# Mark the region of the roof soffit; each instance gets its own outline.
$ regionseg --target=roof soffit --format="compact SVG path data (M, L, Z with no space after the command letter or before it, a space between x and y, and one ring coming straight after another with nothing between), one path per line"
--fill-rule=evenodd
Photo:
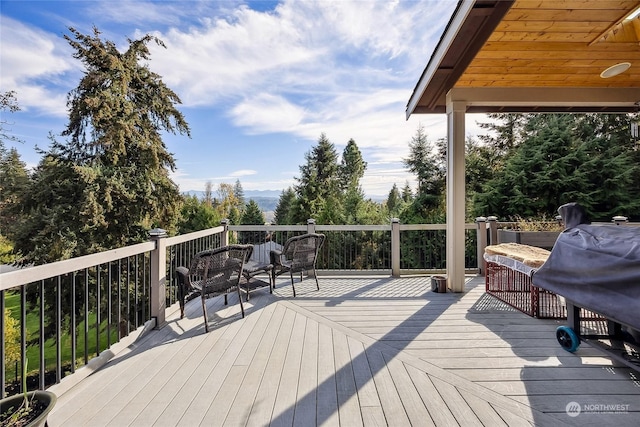
M586 111L628 112L637 110L639 98L632 101L599 103L598 98L592 98L593 105L586 105L580 94L581 89L612 88L629 88L633 97L640 86L640 44L630 39L635 36L636 20L623 19L640 6L640 0L517 0L510 2L506 12L489 8L487 2L462 2L473 10L485 8L484 13L494 16L494 21L480 19L478 10L474 16L471 12L461 20L448 48L441 52L436 49L407 106L407 118L413 113L445 113L447 91L456 88L493 88L492 99L483 106L481 99L475 99L468 111L480 112L569 111L575 112ZM631 62L631 68L620 75L607 79L600 78L600 74L605 68L620 62ZM530 102L514 101L513 93L530 95L537 90L543 92L544 96L531 98ZM537 106L532 99L553 97L553 88L564 89L557 92L556 99ZM479 26L484 27L482 35L472 38L473 31L480 32ZM445 33L456 30L450 26L456 17L455 13ZM495 93L504 93L503 102L495 98ZM429 79L429 67L434 69ZM480 44L479 36L484 37Z

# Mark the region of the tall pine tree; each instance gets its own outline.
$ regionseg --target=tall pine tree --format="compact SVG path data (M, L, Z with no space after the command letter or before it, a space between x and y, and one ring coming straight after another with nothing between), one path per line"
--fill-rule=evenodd
M279 200L274 213L274 220L276 224L281 225L293 224L292 213L293 206L296 201L296 195L294 189L291 187L289 187L285 190L283 190L279 197Z
M150 52L147 45L152 42L164 46L160 40L148 34L137 40L128 40L128 48L120 53L113 42L102 40L96 27L91 35L85 35L70 27L71 35L65 37L74 51L73 56L84 64L85 72L77 88L70 92L68 99L69 121L63 135L70 139L65 142L54 141L39 167L34 187L30 192L32 214L35 226L24 228L19 244L29 261L46 262L122 246L146 240L148 228L161 227L173 232L178 219L181 200L177 185L169 178L169 172L175 169L174 159L161 138L161 131L190 135L188 124L175 106L181 102L178 96L163 83L160 76L149 69ZM39 226L52 220L52 213L61 219L61 229ZM35 241L52 249L48 250L31 243ZM29 255L39 250L38 260Z
M338 156L334 144L329 141L324 133L322 133L316 146L305 154L306 164L300 166L300 177L296 178L297 184L295 188L297 199L293 212L292 220L296 223L305 223L308 218L321 218L329 223L338 222L336 216L341 214L339 177L338 172Z
M359 189L360 181L364 174L367 166L357 145L353 139L350 139L342 153L342 158L339 169L340 184L344 192L350 189Z

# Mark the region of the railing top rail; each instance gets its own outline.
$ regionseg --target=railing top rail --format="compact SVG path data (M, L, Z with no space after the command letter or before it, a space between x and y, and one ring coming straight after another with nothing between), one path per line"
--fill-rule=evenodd
M517 225L517 222L511 221L497 221L498 227L513 227ZM615 225L615 221L592 221L591 225L601 226L606 225L606 226L611 225ZM631 226L640 226L640 222L623 222L622 225ZM543 224L557 224L559 221L544 221ZM489 224L489 222L486 223Z
M270 232L275 231L306 231L307 227L304 225L229 225L229 230L234 231L266 231Z
M400 224L400 231L419 230L446 230L446 224ZM478 228L476 223L465 223L465 229L469 230Z
M446 228L446 224L400 224L399 227L400 231L421 230L445 230Z
M391 225L316 225L315 228L316 231L387 231L391 230Z
M83 269L151 251L156 248L156 242L145 242L139 244L70 259L42 265L25 268L0 274L0 290L6 290L30 283L62 275Z
M166 242L167 246L176 245L182 243L200 238L209 236L215 234L221 233L224 231L224 227L221 226L213 228L199 231L167 238Z
M387 231L391 230L391 224L381 224L377 225L315 225L315 231ZM230 225L228 230L235 231L266 231L270 232L275 231L306 231L307 227L303 225ZM446 230L446 224L399 224L401 231L410 230ZM464 225L466 229L477 229L477 223L468 223Z

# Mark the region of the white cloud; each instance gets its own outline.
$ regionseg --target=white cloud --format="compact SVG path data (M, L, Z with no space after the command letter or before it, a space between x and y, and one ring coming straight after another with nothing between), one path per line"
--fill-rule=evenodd
M16 90L21 109L27 110L31 109L58 116L64 116L66 112L66 88L60 89L57 84L63 85L66 73L79 69L73 62L69 49L65 49L65 43L62 38L25 24L8 17L2 16L2 23L0 27L2 72L2 91Z
M186 2L154 2L139 0L120 0L116 1L95 1L90 3L90 7L86 8L85 14L98 17L111 22L132 24L142 27L152 24L175 25L179 25L181 17L194 13L194 8L197 9L198 2L192 1L188 1L188 7L184 7Z
M179 186L181 192L192 191L203 191L207 182L211 182L215 188L222 183L233 183L237 177L232 174L229 176L213 177L207 178L195 177L181 170L177 170L170 174L170 178ZM261 190L265 190L284 189L295 184L295 181L292 174L290 177L282 179L264 179L259 177L254 174L241 175L247 177L255 176L255 179L241 179L243 189L248 191Z
M200 1L176 2L129 1L77 3L76 9L84 11L68 23L84 29L94 21L105 37L125 47L125 37L138 38L149 31L165 42L167 50L150 43L151 55L150 68L161 75L164 82L178 94L186 106L223 112L232 126L250 135L284 133L306 142L315 141L323 131L340 151L352 137L371 166L363 179L364 191L386 195L394 181L401 187L408 176L398 165L408 154L408 144L421 122L431 141L446 136L446 117L442 116L417 115L406 121L404 112L409 96L457 2L449 1L367 1L285 0L266 12L253 10L238 0L222 2ZM2 90L9 83L16 86L22 108L44 109L51 114L66 115L65 94L77 84L81 63L71 57L71 50L62 37L17 22L2 16ZM172 176L183 190L203 189L206 182L229 182L243 176L242 186L248 190L283 188L293 184L294 173L265 179L259 172L240 170L223 177L197 177L178 171ZM478 127L467 120L467 133ZM385 173L378 166L392 169ZM189 173L202 173L186 168Z
M313 142L324 132L340 150L352 137L364 153L369 149L374 161L399 161L406 156L407 146L417 127L416 121L405 119L404 110L412 88L450 15L453 6L446 2L371 2L283 1L269 14L242 7L234 10L232 14L217 19L203 17L201 27L175 28L157 35L166 43L168 50L154 48L151 67L162 75L166 83L177 91L186 105L223 106L231 122L247 134L288 133ZM446 123L439 119L425 119L428 134L436 138L446 135ZM422 24L426 21L433 23L427 27Z
M235 125L247 128L247 134L258 134L274 132L295 132L303 119L305 112L298 106L287 101L285 98L268 94L259 94L251 99L237 104L230 113L231 119Z
M425 55L436 45L437 35L448 18L448 14L438 15L439 9L452 7L445 2L429 2L387 3L381 8L379 2L284 1L270 13L258 12L245 7L234 9L233 14L220 18L201 19L204 25L185 29L176 27L168 31L155 33L167 44L167 49L153 48L152 68L161 74L170 87L176 87L186 105L214 105L224 102L243 104L265 95L288 100L302 110L309 110L323 104L339 111L353 107L340 102L346 87L352 87L354 93L380 95L390 83L402 83L402 103L406 102L408 85L412 85L424 62ZM416 30L415 25L426 21L426 14L434 25ZM285 131L291 122L285 120L283 124ZM246 111L237 105L233 111ZM268 123L266 118L255 122Z
M241 170L238 170L233 172L229 174L232 177L239 177L255 175L257 172L254 170L250 170L245 169Z

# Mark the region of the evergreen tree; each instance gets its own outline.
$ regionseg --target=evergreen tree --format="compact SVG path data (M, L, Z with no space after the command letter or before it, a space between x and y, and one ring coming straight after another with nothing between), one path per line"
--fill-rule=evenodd
M91 240L91 226L82 226L87 207L83 207L85 186L79 173L79 169L75 168L73 163L61 156L46 153L32 175L28 189L21 199L22 210L30 219L19 223L15 239L15 251L23 254L22 263L42 264L90 253L95 244Z
M244 225L263 225L265 222L265 218L260 208L256 202L251 199L244 208L240 223ZM239 242L242 244L256 244L264 242L265 238L265 233L256 231L243 231L238 233Z
M295 192L292 187L289 187L285 190L283 190L279 198L279 200L274 213L274 222L279 225L286 225L292 223L292 212L293 206L296 200L296 196Z
M441 212L444 208L444 193L446 176L442 156L446 156L446 148L442 148L442 143L440 143L440 151L436 151L435 147L428 141L423 126L419 125L415 135L409 144L410 152L409 157L403 160L406 167L416 175L418 183L417 193L406 213L402 215L404 219L403 223L427 223L427 219L433 217L433 212Z
M584 206L592 219L609 220L613 214L619 214L621 209L636 213L639 206L638 198L640 190L637 178L639 169L635 151L628 146L628 115L604 115L540 114L528 116L524 128L527 136L505 162L504 168L497 173L495 177L487 182L482 193L476 194L474 211L480 215L494 214L506 217L518 215L526 217L553 216L558 207L566 202L575 201Z
M586 153L584 163L580 165L581 174L588 178L587 188L578 201L586 208L592 218L608 221L615 215L623 215L634 218L640 218L640 152L634 144L629 141L631 119L635 121L634 115L620 114L585 114L575 116L576 123L575 130L577 139L583 143L578 148Z
M465 163L466 187L467 196L472 198L473 194L481 192L485 183L494 177L494 175L498 169L500 162L500 157L493 148L485 144L481 144L469 137L466 142Z
M316 146L309 152L305 154L306 164L300 166L301 177L295 179L298 183L295 187L297 202L294 206L292 220L297 223L305 223L308 218L320 218L321 214L324 218L333 220L336 213L342 210L340 202L340 191L337 160L338 156L334 145L327 139L326 135L322 133Z
M8 112L11 113L16 112L20 110L19 104L18 104L15 91L0 92L0 113ZM0 117L0 155L2 155L5 149L4 145L4 141L20 141L17 137L8 133L9 131L8 127L9 123L8 121L4 119L4 113Z
M413 198L413 194L410 186L408 181L405 181L405 184L402 191L402 200L406 203L407 203L411 202Z
M245 198L244 192L243 188L239 179L237 179L234 186L234 193L236 200L237 206L242 212L244 209L244 207L246 203Z
M389 193L386 202L386 206L390 215L393 216L399 213L402 202L402 198L396 184L394 183L392 188Z
M409 144L410 152L409 158L403 159L404 164L408 170L416 175L418 182L418 187L417 191L418 195L424 198L430 204L434 204L441 194L444 189L445 181L445 173L444 166L437 155L434 152L434 146L428 140L422 125L419 125L415 135Z
M181 211L181 218L178 224L178 229L180 234L186 234L191 232L203 230L219 226L222 219L217 210L210 205L206 200L200 200L195 196L185 196Z
M28 261L48 262L145 241L150 228L161 227L173 232L179 216L181 198L177 186L169 177L169 171L175 169L175 161L162 142L161 131L190 134L187 123L175 106L180 100L146 64L150 58L148 43L153 42L163 46L160 39L147 35L138 40L129 40L128 50L120 53L113 42L101 40L99 31L95 28L92 35L84 35L70 27L71 36L64 36L74 51L73 56L85 65L85 73L77 88L71 91L68 98L69 122L62 135L70 138L64 143L54 141L41 164L29 196L34 223L38 225L57 224L44 228L28 226L20 237L20 244ZM62 221L56 224L54 218Z
M17 149L13 148L4 154L0 153L0 234L12 239L18 223L22 220L29 220L22 214L22 205L20 200L27 189L29 182L29 176L26 169L26 164L20 160L20 156Z
M572 118L568 115L541 115L527 122L527 128L530 132L529 136L523 141L513 155L507 159L501 176L487 183L487 191L477 197L476 209L486 205L485 212L494 212L498 215L533 217L552 215L563 200L571 201L584 190L584 179L578 174L578 167L581 161L577 156L579 152L571 149L574 143L570 129Z
M374 202L372 199L363 199L359 201L357 211L354 219L349 224L369 225L388 224L390 219L380 203ZM375 232L365 232L369 234L375 234Z
M502 157L507 156L522 142L524 136L524 126L533 115L529 114L513 113L491 113L486 116L493 121L486 123L477 123L481 128L489 130L490 133L478 136L484 145L490 147L495 150L498 155Z
M343 191L350 189L357 189L360 184L360 180L363 176L366 170L367 164L363 159L362 155L354 140L350 139L342 154L342 160L339 168L340 184Z
M264 225L265 221L264 215L261 210L257 203L252 199L246 204L241 220L241 224L246 225Z

